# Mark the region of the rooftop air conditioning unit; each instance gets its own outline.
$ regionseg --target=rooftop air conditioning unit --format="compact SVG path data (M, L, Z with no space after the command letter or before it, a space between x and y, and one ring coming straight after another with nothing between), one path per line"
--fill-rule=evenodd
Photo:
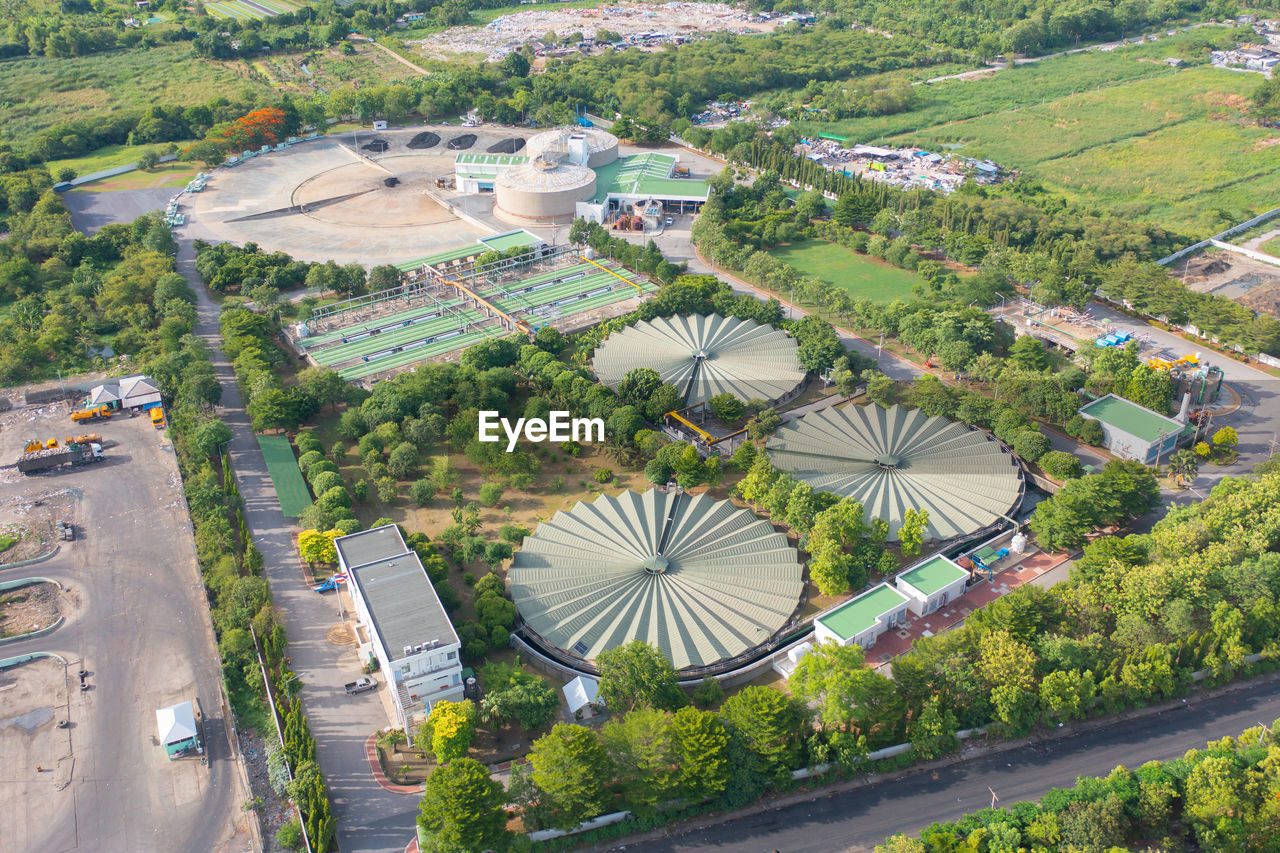
M414 651L414 647L410 645L403 646L403 654L406 656L413 654Z

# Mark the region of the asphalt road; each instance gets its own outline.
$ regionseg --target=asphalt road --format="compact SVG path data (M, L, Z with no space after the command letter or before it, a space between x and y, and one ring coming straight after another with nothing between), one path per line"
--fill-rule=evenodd
M936 771L922 772L835 794L822 794L809 801L756 814L685 835L625 846L651 853L691 853L696 850L723 853L836 853L840 851L868 851L889 835L918 832L929 825L990 807L992 789L1004 805L1040 798L1049 788L1070 786L1078 776L1101 776L1120 765L1135 768L1150 760L1169 760L1208 742L1259 725L1269 725L1280 716L1280 689L1273 680L1212 699L1185 705L1156 716L1140 717L1059 740L1047 740L1011 751L977 757Z
M68 747L73 763L67 788L44 787L40 778L5 778L5 795L25 792L29 807L0 811L0 849L38 851L242 851L251 847L240 806L246 798L226 734L220 696L221 674L203 586L199 578L191 529L170 446L145 418L121 418L92 426L108 441L107 461L82 469L11 480L0 487L0 499L31 498L54 490L71 489L75 495L74 520L81 537L43 564L0 570L0 581L42 575L70 588L70 601L77 603L64 624L50 635L4 646L0 658L47 650L67 659L71 684L80 667L91 672L89 692L73 691L65 714L70 723ZM169 761L156 743L155 708L198 697L205 714L208 766L193 758ZM46 407L46 416L11 428L5 446L35 430L50 435L66 433L67 409Z
M219 308L211 301L195 269L191 240L179 239L178 267L198 296L197 334L208 342L223 395L217 414L234 432L229 450L236 479L245 504L245 520L262 555L273 601L282 614L294 671L300 674L304 710L317 744L317 759L329 787L337 823L337 841L344 852L401 850L414 831L419 797L387 792L373 781L364 745L369 735L390 724L376 693L347 697L342 685L360 675L360 664L352 647L332 645L325 634L339 623L337 596L315 594L305 583L292 538L295 525L284 517L232 372L222 350L218 322ZM273 731L261 735L274 738Z

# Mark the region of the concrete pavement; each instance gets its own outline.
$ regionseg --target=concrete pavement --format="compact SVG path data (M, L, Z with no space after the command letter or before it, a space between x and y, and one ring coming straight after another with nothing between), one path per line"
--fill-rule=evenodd
M54 759L65 773L41 774L7 765L0 796L0 848L17 851L240 851L252 849L248 823L240 806L248 797L225 729L227 715L221 701L221 674L205 593L199 577L189 519L171 446L146 418L121 417L95 426L107 442L107 461L91 467L26 478L9 471L0 487L0 500L33 501L61 489L71 490L78 541L63 544L56 556L36 565L0 570L0 581L41 575L63 584L64 624L50 634L5 645L0 658L40 651L55 652L68 662L63 704L53 710L69 723L65 744ZM158 745L154 709L188 699L198 699L203 710L208 765L194 757L169 762ZM32 431L65 433L67 410L59 405L28 418L29 410L15 411L0 440L7 452ZM30 676L23 666L5 673L5 679L21 682ZM89 670L89 691L80 691L76 670Z
M369 735L389 724L377 694L346 695L342 685L358 676L360 664L352 647L332 645L325 634L341 622L335 597L317 595L305 584L292 539L293 525L283 515L230 366L222 350L218 326L219 308L210 299L194 267L194 252L190 240L180 239L178 267L198 296L198 334L210 344L214 367L223 390L218 415L234 432L229 448L232 465L245 505L245 520L264 559L265 573L289 639L289 653L294 671L301 675L303 708L317 742L317 760L328 784L337 823L337 842L344 852L401 850L414 830L419 797L386 792L377 785L370 772L364 745Z
M767 808L732 821L681 835L596 849L641 849L649 853L758 853L775 850L791 853L832 853L836 851L870 851L887 836L899 833L914 834L934 822L950 820L990 807L992 789L1005 807L1019 801L1040 799L1050 787L1070 787L1078 776L1104 776L1119 764L1135 769L1148 760L1171 760L1210 741L1260 725L1269 725L1280 716L1280 697L1274 677L1265 677L1209 699L1173 702L1173 709L1137 715L1102 727L1093 727L1064 738L1043 739L1006 751L994 752L933 769L924 769L864 786L828 793L781 808Z

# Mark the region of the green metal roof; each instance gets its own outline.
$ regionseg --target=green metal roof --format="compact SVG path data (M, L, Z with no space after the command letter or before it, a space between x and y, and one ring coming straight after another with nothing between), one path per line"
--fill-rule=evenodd
M1109 394L1084 406L1079 410L1081 415L1091 416L1104 423L1145 441L1154 442L1158 440L1162 433L1166 436L1182 432L1184 425L1129 400Z
M593 201L598 204L604 203L610 196L627 195L641 195L658 198L705 199L709 194L709 188L705 180L670 178L677 159L670 155L650 152L621 158L611 163L594 169L597 180L597 190Z
M440 264L468 258L481 254L483 250L474 243L447 250L415 260L400 263L395 265L397 269L403 272L418 269L424 266L435 266Z
M872 628L880 617L905 604L908 600L906 596L886 584L882 583L831 611L815 619L843 640L847 641Z
M536 236L525 230L517 230L484 238L479 241L490 249L496 251L504 251L515 247L536 246L541 245L543 241Z
M786 626L796 609L803 589L801 566L795 549L767 522L729 502L654 490L643 493L627 491L615 497L602 496L590 503L582 502L544 522L515 555L509 574L513 598L527 626L548 642L588 661L605 651L639 638L662 650L677 669L707 664L739 654L762 643Z
M617 331L604 341L593 355L593 368L599 380L616 389L630 369L648 366L658 371L663 382L674 384L682 394L688 389L687 404L702 402L728 390L744 402L754 399L775 400L796 388L804 380L805 370L797 363L797 344L785 331L750 320L712 314L659 318Z
M890 537L895 539L908 508L926 509L929 515L927 538L948 539L978 531L1012 512L1022 493L1021 470L1012 457L984 433L954 422L895 405L886 409L872 405L825 409L783 425L765 445L772 464L817 488L861 501L868 519L881 518L890 524Z
M933 595L961 578L967 578L969 573L942 555L935 556L899 574L898 580L904 581L928 597Z
M455 166L462 165L507 166L523 165L529 161L529 157L525 155L514 155L471 153L462 153L455 156Z

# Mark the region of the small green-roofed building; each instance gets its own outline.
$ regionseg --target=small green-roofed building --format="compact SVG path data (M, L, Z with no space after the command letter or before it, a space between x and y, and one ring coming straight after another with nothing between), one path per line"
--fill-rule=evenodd
M904 618L909 605L908 597L886 583L882 583L817 617L814 622L815 637L819 642L829 640L844 645L857 644L865 650L873 645L878 636L901 622Z
M928 614L963 595L970 573L940 553L911 567L897 575L896 588L909 598L908 608L918 615Z
M491 237L481 238L479 242L491 250L500 252L519 247L539 247L543 245L543 240L526 230L521 229L500 234Z
M1118 456L1153 466L1160 457L1168 457L1181 439L1194 433L1194 427L1113 394L1108 394L1080 408L1079 415L1098 421L1102 427L1105 447Z

